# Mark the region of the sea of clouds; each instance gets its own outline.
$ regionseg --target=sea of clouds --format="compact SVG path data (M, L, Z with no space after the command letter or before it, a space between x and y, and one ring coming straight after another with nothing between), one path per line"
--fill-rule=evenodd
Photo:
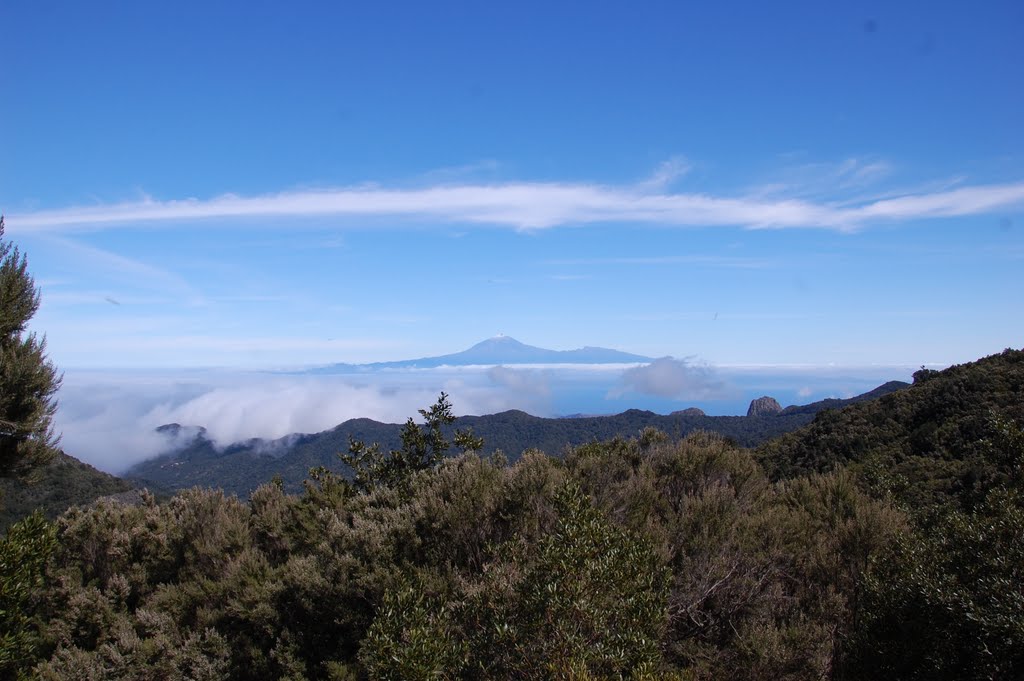
M66 370L55 421L65 452L114 474L181 444L156 429L167 423L204 427L219 446L253 438L275 439L296 433L319 433L352 418L364 417L384 422L399 423L436 401L440 392L447 392L458 415L489 414L516 408L538 416L617 413L634 407L665 413L696 405L710 415L743 415L751 398L768 393L784 404L801 404L827 397L851 397L889 380L908 380L913 369L894 367L842 368L828 367L713 367L686 360L664 358L645 365L565 365L446 367L434 369L406 369L327 375L226 370Z

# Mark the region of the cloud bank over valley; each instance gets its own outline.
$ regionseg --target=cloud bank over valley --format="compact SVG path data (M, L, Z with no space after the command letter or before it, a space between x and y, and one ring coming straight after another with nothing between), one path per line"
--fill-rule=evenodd
M481 415L516 409L547 417L575 414L611 414L635 407L665 413L696 405L710 415L743 415L751 398L770 393L784 404L803 403L827 397L851 397L892 379L908 380L912 368L883 367L851 369L715 368L684 360L662 358L645 365L476 366L394 370L334 375L310 375L233 371L111 371L67 370L56 420L64 451L103 470L116 473L181 444L155 429L167 423L206 427L209 437L220 446L254 438L272 440L296 433L322 432L350 419L364 417L383 422L400 423L435 401L440 391L448 392L458 415Z

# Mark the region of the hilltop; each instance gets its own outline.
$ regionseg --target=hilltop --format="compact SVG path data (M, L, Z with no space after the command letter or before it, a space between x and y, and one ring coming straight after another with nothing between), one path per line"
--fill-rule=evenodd
M995 480L1006 476L1009 470L990 456L993 434L1001 423L1024 422L1024 351L1008 349L1001 353L939 371L923 369L914 374L914 383L909 389L893 391L839 410L822 410L808 426L761 445L756 454L770 476L779 479L821 472L850 465L886 478L897 492L903 490L917 504L952 495L966 498L978 495Z
M6 530L9 525L37 509L41 510L47 518L54 519L71 506L92 503L96 498L128 492L136 487L134 483L103 472L63 452L58 452L50 463L36 471L28 482L8 478L0 480L0 533Z

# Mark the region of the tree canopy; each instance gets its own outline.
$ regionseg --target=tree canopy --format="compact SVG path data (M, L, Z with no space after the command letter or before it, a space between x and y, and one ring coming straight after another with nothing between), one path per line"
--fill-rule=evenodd
M27 269L27 259L17 248L3 239L4 218L0 217L0 478L22 475L52 459L58 439L52 427L52 419L56 409L56 394L61 380L54 365L46 357L45 339L25 330L41 303L39 291Z

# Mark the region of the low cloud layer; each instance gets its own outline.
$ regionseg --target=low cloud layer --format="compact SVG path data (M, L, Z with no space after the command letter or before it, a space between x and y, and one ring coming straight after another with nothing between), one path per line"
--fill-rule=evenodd
M210 438L220 446L251 438L274 439L295 433L314 433L329 429L348 419L365 417L384 422L399 423L435 401L442 390L450 394L457 414L485 414L516 408L546 416L548 390L542 371L511 371L500 367L490 372L448 374L437 372L384 377L314 376L203 372L173 377L167 373L130 373L71 372L65 377L56 424L63 436L61 445L68 453L109 472L121 472L178 444L155 429L167 423L206 427Z
M849 395L863 393L890 379L908 379L914 367L899 371L875 367L867 369L719 369L666 357L646 365L626 367L619 365L455 368L342 375L289 375L233 371L67 371L55 422L66 452L103 470L119 473L178 444L155 428L168 423L204 427L219 446L253 438L272 440L296 433L318 433L351 418L364 417L397 424L435 402L440 391L448 392L457 415L490 414L516 408L541 417L575 413L616 413L628 408L649 408L666 412L685 406L699 406L710 414L743 414L751 397L768 393L784 404L801 403L811 390L816 395Z
M689 363L684 359L675 359L670 356L655 360L649 364L628 369L623 373L620 386L609 393L609 397L616 398L631 393L636 393L671 399L704 400L722 396L725 392L725 383L708 367Z
M495 366L487 371L487 375L492 384L518 397L523 406L519 408L533 414L545 414L550 412L552 391L551 384L552 372L538 369L514 369L503 366Z

